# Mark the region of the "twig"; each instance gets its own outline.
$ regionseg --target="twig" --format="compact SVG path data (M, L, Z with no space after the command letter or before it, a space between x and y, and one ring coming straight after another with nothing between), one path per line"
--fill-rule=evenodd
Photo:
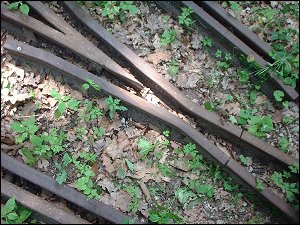
M138 181L139 184L143 193L146 197L146 201L149 203L152 201L149 191L144 182L140 181Z

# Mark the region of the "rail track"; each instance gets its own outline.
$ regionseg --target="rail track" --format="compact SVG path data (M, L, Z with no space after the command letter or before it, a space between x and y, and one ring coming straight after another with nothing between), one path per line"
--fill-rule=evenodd
M296 211L286 202L268 187L258 191L255 177L243 166L211 142L197 129L167 110L148 102L140 96L139 92L145 87L149 87L155 94L168 103L167 107L180 111L194 118L200 128L219 136L241 149L262 161L266 164L281 168L293 165L299 161L269 144L229 122L223 122L217 114L209 112L193 102L185 96L174 86L166 80L147 63L126 46L120 42L89 16L73 2L62 2L63 7L76 20L99 40L101 44L101 50L96 47L74 28L42 3L26 1L39 19L16 12L9 11L5 6L1 7L1 16L8 30L7 23L14 29L25 27L33 32L42 40L46 40L87 61L91 62L92 67L100 72L96 75L46 51L15 40L6 40L4 48L9 54L31 62L35 65L42 65L62 75L64 81L73 87L80 86L89 78L102 88L101 94L108 94L120 99L129 108L128 115L138 121L153 124L161 130L167 128L178 137L186 137L196 143L201 154L209 161L217 164L225 171L246 187L259 194L265 201L270 203L282 213L291 223L299 223L299 217ZM113 223L121 223L130 218L123 213L99 201L93 200L86 200L85 196L67 185L59 186L54 179L48 177L1 152L1 166L5 169L99 216ZM210 27L215 29L230 42L239 48L241 52L254 55L257 61L265 66L265 60L252 50L244 43L220 25L216 26L216 22L203 10L189 2L183 2L172 5L174 16L181 4L192 7L194 12ZM284 86L274 76L271 81L263 85L266 95L272 96L273 90L280 87L287 95L290 100L296 100L298 95ZM12 185L3 180L4 185L14 190ZM168 6L161 2L156 3L164 8ZM112 83L107 77L113 75ZM136 220L137 224L144 222ZM124 65L130 70L123 69Z

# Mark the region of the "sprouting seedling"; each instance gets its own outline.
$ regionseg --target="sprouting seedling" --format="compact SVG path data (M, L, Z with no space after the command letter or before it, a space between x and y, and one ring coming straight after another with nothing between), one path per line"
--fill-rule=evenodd
M84 90L88 90L91 86L92 87L96 90L99 91L101 90L100 86L95 83L94 80L87 78L86 83L83 84L82 87Z
M119 105L121 100L116 98L117 99L113 99L112 96L108 96L110 97L106 98L106 102L109 108L109 115L111 119L113 119L115 114L117 110L124 111L126 111L128 107L122 106Z
M11 3L8 5L8 9L10 10L14 10L18 9L23 13L27 15L28 15L29 11L30 10L28 5L24 3L22 2L24 1L19 1Z

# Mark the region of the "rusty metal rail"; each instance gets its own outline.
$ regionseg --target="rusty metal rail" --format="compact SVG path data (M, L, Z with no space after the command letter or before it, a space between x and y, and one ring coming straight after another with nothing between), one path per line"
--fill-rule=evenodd
M269 53L272 49L269 43L265 42L249 29L238 20L226 11L221 5L216 2L218 1L195 1L194 3L200 6L220 23L223 25L241 40L268 61L273 62L274 60L270 57Z
M173 104L178 106L180 110L194 117L196 120L199 126L210 132L218 135L242 149L246 149L250 152L261 155L262 158L271 157L282 164L291 165L298 161L298 160L281 151L270 144L265 142L230 122L221 122L221 118L217 114L206 110L193 102L185 96L174 86L158 73L155 70L151 65L137 55L130 49L119 41L102 26L83 11L79 6L72 2L63 1L62 3L66 9L70 12L73 17L83 24L85 28L92 33L106 46L108 46L113 55L121 60L126 62L142 81L145 84L147 84L157 96L162 96L162 99L168 99L164 102L170 102L169 106L172 107Z
M198 27L206 31L215 41L219 42L217 38L222 37L222 44L228 46L231 50L239 51L247 56L249 55L253 56L256 62L262 67L268 66L268 62L265 60L246 44L242 41L225 27L220 23L212 16L192 1L155 1L155 3L161 7L165 11L177 19L181 12L181 7L190 7L193 11L193 19L197 22ZM281 79L277 78L275 74L270 73L270 78L261 84L261 90L267 95L269 99L274 99L273 92L278 89L283 91L285 94L285 99L291 101L297 102L299 98L299 94L290 86L285 85Z
M20 162L1 151L1 167L2 167L16 175L25 179L57 195L103 218L114 223L119 224L123 223L126 220L131 219L127 215L97 200L92 199L88 199L85 195L71 187L67 185L59 185L55 180L39 171ZM140 224L142 221L136 221L134 222ZM2 180L1 182L1 188L2 186Z
M270 189L266 187L263 191L257 191L255 177L236 161L230 158L216 146L190 125L185 122L178 117L163 109L146 101L139 97L109 82L102 77L98 77L52 54L40 49L35 48L17 41L11 40L7 40L4 46L11 54L15 54L20 56L49 66L65 74L72 77L72 81L77 81L83 83L88 78L93 79L102 89L106 93L121 99L126 104L133 107L141 112L146 114L173 127L193 140L199 147L201 153L209 160L219 163L223 169L239 178L240 181L258 192L266 200L272 204L277 208L292 222L299 222L299 217L292 207L277 195ZM31 169L31 173L40 173L16 161L11 164L9 157L1 153L1 165L5 168L11 171L17 171L19 176L25 177L32 174L25 172ZM79 193L73 189L64 185L60 187L52 178L45 178L47 182L45 182L44 187L49 186L52 192L56 191L60 197L67 190L67 196L63 196L70 201L71 195L79 195ZM101 211L101 216L107 219L111 221L111 211L103 206L105 210ZM89 202L96 204L94 200L87 201L85 200L83 208L87 208L95 214L95 210ZM33 183L40 182L38 178L31 178ZM117 219L121 216L124 218L123 214L119 213ZM100 213L98 209L96 214ZM117 213L113 211L115 215Z
M126 82L130 86L134 88L139 91L143 88L143 85L131 74L124 69L100 50L61 18L39 1L27 1L31 8L37 11L37 13L55 27L58 29L55 29L34 18L19 12L12 12L8 10L6 6L1 5L1 18L4 18L27 28L44 37L49 38L55 43L74 52L87 59L91 61L98 69L103 68L110 72L113 75Z
M8 198L15 197L16 201L26 207L39 214L39 217L42 217L45 222L49 223L72 224L89 224L91 223L67 211L57 207L54 203L45 200L19 187L1 178L1 195Z

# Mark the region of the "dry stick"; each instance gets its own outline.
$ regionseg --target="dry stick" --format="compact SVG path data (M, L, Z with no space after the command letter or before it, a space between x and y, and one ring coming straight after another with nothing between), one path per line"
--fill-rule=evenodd
M144 182L140 181L138 181L138 182L143 193L146 197L146 201L149 203L152 201L149 191L147 187Z

